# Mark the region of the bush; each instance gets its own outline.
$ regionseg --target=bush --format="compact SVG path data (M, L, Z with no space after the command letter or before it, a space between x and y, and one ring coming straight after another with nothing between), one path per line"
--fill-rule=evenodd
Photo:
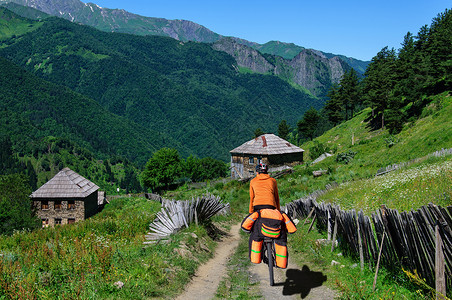
M337 162L340 163L348 164L355 156L357 153L357 152L349 150L349 151L341 153L338 153L336 159Z
M319 157L321 155L327 152L330 152L330 148L324 144L317 141L317 140L315 141L313 146L309 148L309 154L311 158L311 159L315 159Z

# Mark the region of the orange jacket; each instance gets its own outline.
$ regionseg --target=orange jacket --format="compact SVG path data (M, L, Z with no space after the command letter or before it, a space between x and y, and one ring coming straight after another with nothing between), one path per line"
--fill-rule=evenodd
M280 204L278 191L277 184L275 179L266 174L259 173L256 177L251 180L250 185L250 198L249 213L253 213L253 206L260 205L271 205L275 207L280 211Z

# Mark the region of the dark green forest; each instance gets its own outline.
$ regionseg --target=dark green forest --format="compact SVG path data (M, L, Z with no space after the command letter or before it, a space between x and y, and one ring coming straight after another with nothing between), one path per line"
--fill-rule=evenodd
M155 148L160 148L159 141L163 141L165 146L177 148L185 158L192 154L201 157L209 156L227 161L229 150L251 137L256 127L261 127L268 132L276 132L279 121L284 119L294 124L310 106L320 108L323 102L296 89L276 76L253 74L243 74L236 71L234 59L225 53L213 50L209 44L191 42L183 43L170 38L151 36L139 36L103 32L56 18L47 18L40 26L21 36L13 36L4 39L0 55L47 81L64 86L95 101L110 112L152 132L158 132L161 137L148 139L149 134L143 135L144 139ZM149 159L136 152L143 151L139 145L127 141L130 153L118 153L140 164ZM103 151L104 147L98 147L90 142L95 151Z

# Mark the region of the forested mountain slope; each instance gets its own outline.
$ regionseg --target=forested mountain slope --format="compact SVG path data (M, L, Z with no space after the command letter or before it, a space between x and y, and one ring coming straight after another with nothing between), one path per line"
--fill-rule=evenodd
M273 64L274 74L284 79L308 89L313 94L322 98L326 98L326 92L333 83L338 83L340 77L350 66L362 75L369 63L341 55L326 53L312 49L306 49L292 43L285 43L277 41L271 41L264 44L260 44L237 37L226 38L220 34L215 33L200 25L186 20L168 20L160 18L146 17L130 13L124 10L103 8L91 3L84 3L78 0L51 1L35 0L0 0L0 3L21 15L32 18L42 18L42 16L36 16L36 9L74 22L91 26L103 31L129 33L139 35L154 35L171 37L181 41L194 41L206 43L219 43L220 47L215 48L219 50L225 51L234 57L239 65L251 58L247 56L250 51L242 49L249 47L267 56L268 63ZM232 53L222 46L231 42L241 46L242 51ZM256 72L261 73L260 68L256 69L248 65L242 65ZM330 73L332 68L341 72L335 74ZM23 6L29 7L28 12ZM306 53L310 54L307 58Z
M229 150L251 137L255 129L259 127L268 132L276 132L277 125L283 118L293 125L310 106L321 108L322 102L295 88L275 76L239 73L232 57L223 52L216 51L208 44L190 42L185 43L169 38L154 36L139 36L103 32L58 18L49 18L39 22L40 26L29 27L31 31L23 35L13 35L0 41L0 55L44 79L67 87L94 100L113 113L169 138L163 141L166 146L178 148L185 157L191 154L210 156L227 160Z
M47 136L55 136L68 138L94 152L100 157L106 157L113 154L121 155L142 163L156 150L164 146L168 142L177 146L177 143L159 132L146 129L122 117L110 113L93 100L85 96L76 93L67 88L43 80L0 57L0 117L2 125L0 131L0 138L9 138L13 143L15 151L22 155L28 155L38 141Z

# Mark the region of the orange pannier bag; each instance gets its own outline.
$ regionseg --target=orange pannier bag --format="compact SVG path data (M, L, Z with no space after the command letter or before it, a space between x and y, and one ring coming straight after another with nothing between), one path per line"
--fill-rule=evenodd
M282 214L286 227L288 233L291 234L295 233L297 229L295 225L287 214L283 213Z
M259 217L259 213L257 212L253 212L243 219L241 226L242 230L248 233L252 230L252 228L255 222L258 218Z
M262 221L261 232L262 235L266 237L274 238L278 238L280 236L281 230L281 223L282 223L284 219L280 211L276 209L264 209L260 210L260 217Z
M251 244L250 258L251 262L257 264L261 263L262 257L262 249L263 241L255 241L253 240Z
M283 269L287 268L288 257L287 248L288 247L281 245L276 244L278 243L274 243L275 249L275 258L276 266Z

